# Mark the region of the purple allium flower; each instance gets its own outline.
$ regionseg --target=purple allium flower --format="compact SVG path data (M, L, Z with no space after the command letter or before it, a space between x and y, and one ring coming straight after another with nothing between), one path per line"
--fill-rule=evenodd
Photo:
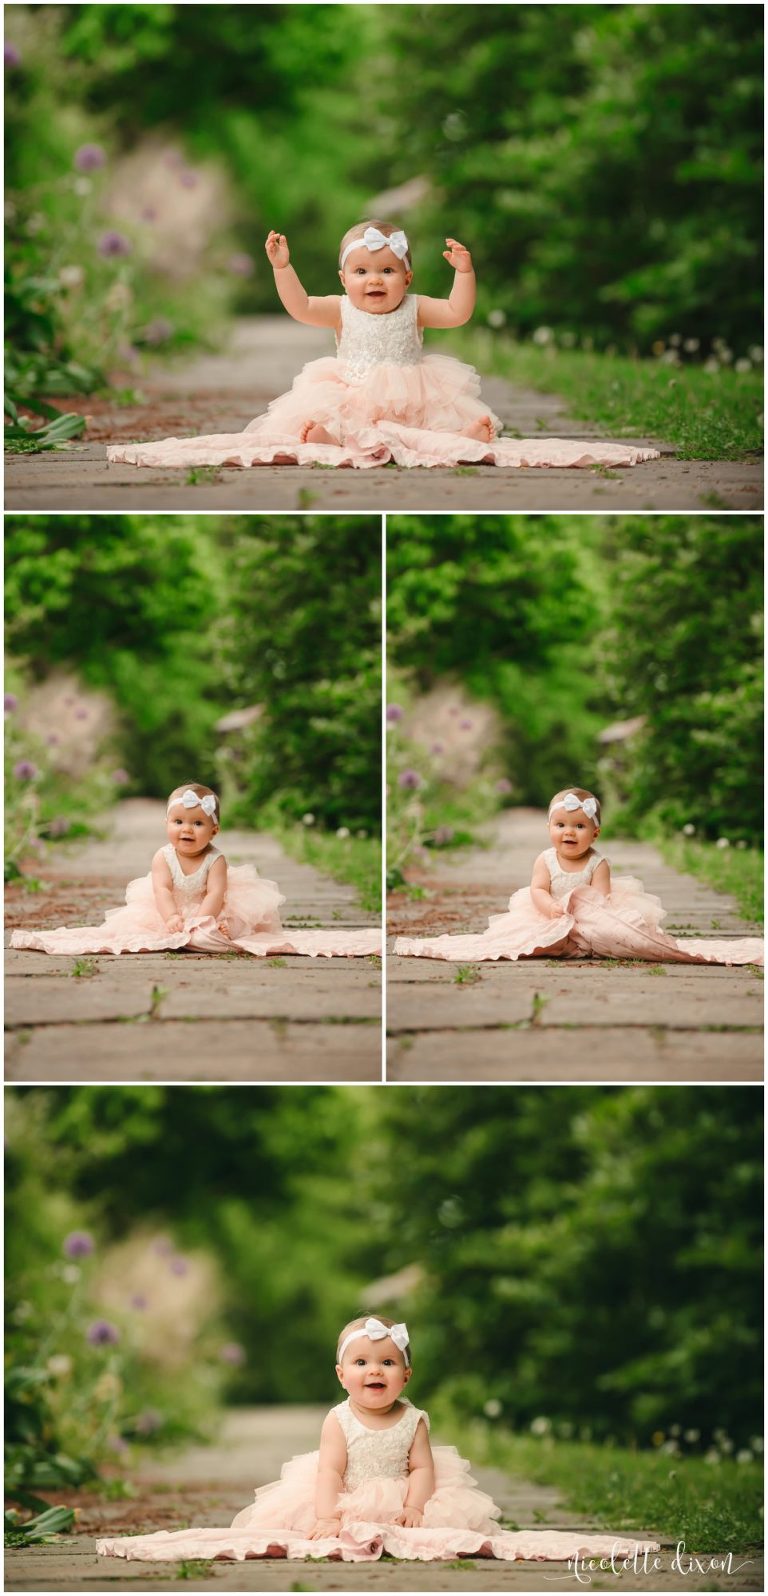
M5 714L10 714L15 712L18 707L18 696L12 693L6 693L4 696L4 710Z
M147 1309L149 1305L148 1299L144 1294L136 1293L130 1299L130 1307L136 1311L143 1311Z
M21 63L21 54L17 47L9 42L4 42L4 63L6 67L11 68L18 67Z
M123 1454L129 1450L128 1444L124 1438L120 1435L115 1433L110 1435L106 1438L106 1444L110 1451L119 1454Z
M58 837L66 835L69 832L71 823L67 817L61 816L56 816L48 823L48 833L50 837Z
M72 1258L85 1257L91 1255L95 1249L94 1239L90 1233L83 1231L73 1231L66 1236L63 1243L63 1250L66 1256Z
M152 345L158 345L164 343L172 336L174 329L172 322L164 317L157 317L148 323L144 330L144 337L146 342Z
M440 742L435 742L431 747L431 753L434 755L439 755L443 753L444 749L444 745Z
M188 1272L188 1265L186 1260L180 1256L171 1257L169 1268L173 1274L180 1277L186 1276Z
M472 729L473 723L471 719L466 718L461 720L460 725L460 729L464 730L468 730Z
M111 777L112 782L116 785L125 785L129 783L130 779L129 773L122 768L119 768L112 772Z
M434 835L434 843L438 846L442 846L452 842L454 835L454 827L443 825L436 828Z
M150 223L156 221L158 217L158 212L156 207L152 205L147 205L142 208L140 215L141 220Z
M182 186L188 189L194 189L198 184L199 180L198 176L193 170L186 168L180 174L180 182Z
M16 778L22 781L34 781L38 775L38 769L33 762L26 760L20 760L13 768L13 773Z
M400 775L398 779L400 787L405 790L414 791L418 790L423 785L422 778L418 772L412 769L406 769Z
M104 149L99 144L87 143L78 148L75 153L73 163L77 171L86 173L97 170L104 166L106 162L106 157Z
M87 1332L87 1340L92 1346L109 1345L116 1345L120 1339L120 1333L116 1326L105 1320L97 1320L92 1323Z
M511 781L507 777L503 777L496 781L496 792L500 795L506 795L511 793L513 789Z
M132 251L132 246L129 240L122 234L114 230L108 230L99 237L97 248L100 254L105 258L128 256Z
M386 720L390 723L395 723L399 721L403 718L403 708L399 705L394 703L387 706L386 713Z
M58 746L60 740L57 734L53 733L47 734L46 741L47 745L53 747Z
M252 256L244 252L235 252L229 258L227 262L227 268L231 274L237 276L248 277L252 275L254 268L254 262Z
M234 1367L242 1366L246 1360L246 1354L243 1346L235 1342L229 1342L224 1344L220 1347L218 1355L221 1361Z
M85 720L89 719L89 711L81 706L75 712L75 718L79 720Z
M149 1435L154 1433L163 1425L163 1415L157 1410L149 1408L145 1410L136 1417L134 1427L137 1433L143 1435Z

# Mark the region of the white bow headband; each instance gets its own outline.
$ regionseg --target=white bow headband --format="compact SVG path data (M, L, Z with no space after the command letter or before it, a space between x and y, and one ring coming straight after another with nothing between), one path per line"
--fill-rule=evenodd
M215 819L216 811L216 797L212 794L208 794L200 798L192 789L188 789L179 797L175 797L170 800L167 807L167 814L170 813L171 808L179 804L188 809L201 807L204 813L210 817Z
M404 1323L399 1323L389 1327L376 1318L369 1318L363 1327L350 1331L344 1339L338 1351L338 1360L341 1364L345 1350L350 1343L356 1339L366 1337L373 1341L377 1341L389 1337L398 1349L403 1352L406 1367L410 1367L410 1360L407 1353L409 1338L407 1327Z
M352 240L345 248L341 257L340 266L342 270L349 254L355 250L363 247L373 252L388 246L398 259L403 259L408 253L409 247L407 237L403 231L397 231L387 237L377 228L368 226L362 237Z
M563 798L559 798L550 805L549 814L550 817L554 809L563 808L570 812L581 809L588 818L598 824L598 807L597 800L593 797L589 797L583 800L579 798L573 792L567 792Z

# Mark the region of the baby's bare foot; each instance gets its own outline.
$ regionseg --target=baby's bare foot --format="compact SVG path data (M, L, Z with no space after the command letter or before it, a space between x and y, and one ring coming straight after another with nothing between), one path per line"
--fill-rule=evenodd
M480 418L474 423L461 430L464 436L481 441L490 442L495 436L495 429L491 416L487 414Z
M311 420L301 426L300 435L300 443L318 443L334 445L338 446L339 440L330 435L323 426Z

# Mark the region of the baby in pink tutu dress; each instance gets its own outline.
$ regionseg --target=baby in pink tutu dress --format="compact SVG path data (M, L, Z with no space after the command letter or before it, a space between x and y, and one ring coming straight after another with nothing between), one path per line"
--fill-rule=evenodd
M232 866L212 843L221 823L219 797L205 785L194 783L174 789L168 800L166 816L167 842L154 856L150 875L129 882L124 906L108 911L102 925L34 932L14 931L10 946L56 954L121 954L185 949L211 953L230 952L235 949L258 956L293 953L327 957L375 954L381 952L381 936L377 929L347 932L287 931L281 925L279 907L285 900L275 882L260 878L252 865Z
M600 831L601 805L595 795L582 788L557 792L549 805L548 824L552 846L539 855L534 864L530 887L521 889L510 898L507 912L491 917L486 932L467 936L447 934L427 939L397 938L394 947L395 954L463 962L525 959L542 955L581 958L596 956L691 963L764 964L762 938L720 939L675 939L661 928L665 913L658 898L645 892L640 881L632 877L611 878L610 862L593 847Z
M340 241L339 272L344 294L309 297L293 268L286 236L272 231L265 242L279 297L290 316L301 323L334 331L338 354L310 362L297 377L290 392L276 400L242 432L108 448L109 461L148 466L249 466L292 463L366 468L394 462L401 466L449 466L473 462L510 467L552 467L627 466L658 457L658 451L610 443L586 443L542 438L523 440L500 438L502 423L480 400L480 379L475 369L451 357L422 352L424 328L456 328L470 321L475 305L475 276L469 251L455 239L447 238L444 256L456 274L448 299L408 294L413 275L409 242L403 230L375 220L356 224Z
M263 1557L326 1558L366 1562L387 1555L421 1561L480 1556L511 1560L566 1560L577 1555L620 1556L658 1550L656 1543L628 1541L620 1537L542 1530L511 1533L499 1527L501 1512L490 1497L476 1487L468 1464L452 1446L431 1446L429 1415L402 1396L413 1372L407 1327L388 1318L357 1318L343 1328L337 1344L336 1374L348 1397L328 1413L322 1427L319 1450L293 1459L284 1466L280 1480L257 1489L254 1503L238 1514L229 1530L194 1529L99 1541L97 1553L147 1561L169 1561L196 1557L238 1560Z

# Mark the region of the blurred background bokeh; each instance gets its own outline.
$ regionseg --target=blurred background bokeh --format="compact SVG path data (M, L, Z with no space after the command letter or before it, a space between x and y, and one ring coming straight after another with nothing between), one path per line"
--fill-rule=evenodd
M477 1425L477 1435L518 1432L537 1442L629 1446L729 1466L760 1461L761 1133L757 1090L743 1087L289 1088L102 1086L6 1090L9 1413L6 1430L12 1484L32 1488L85 1481L93 1471L131 1462L134 1447L211 1432L218 1403L334 1402L334 1345L340 1326L358 1311L388 1312L410 1324L415 1364L413 1396L447 1426Z
M388 517L388 841L391 886L401 886L408 864L427 865L431 854L469 842L501 806L546 807L555 792L570 784L594 789L604 804L604 833L657 840L683 868L696 869L737 894L749 915L762 917L763 533L759 519L706 516L393 516Z
M378 847L381 801L381 525L379 517L44 516L5 518L6 633L6 875L28 877L47 850L87 834L114 803L127 796L165 797L181 780L198 779L221 792L224 824L327 840L337 863L380 901Z
M445 292L449 279L441 253L446 232L471 246L479 274L479 319L547 350L610 350L748 372L761 362L761 7L748 5L269 5L97 4L10 7L6 15L8 387L15 400L92 391L108 380L129 399L146 350L181 351L196 341L217 343L227 314L277 309L262 239L272 225L287 233L300 274L312 293L334 292L337 240L354 220L373 213L404 223L412 240L419 291Z

